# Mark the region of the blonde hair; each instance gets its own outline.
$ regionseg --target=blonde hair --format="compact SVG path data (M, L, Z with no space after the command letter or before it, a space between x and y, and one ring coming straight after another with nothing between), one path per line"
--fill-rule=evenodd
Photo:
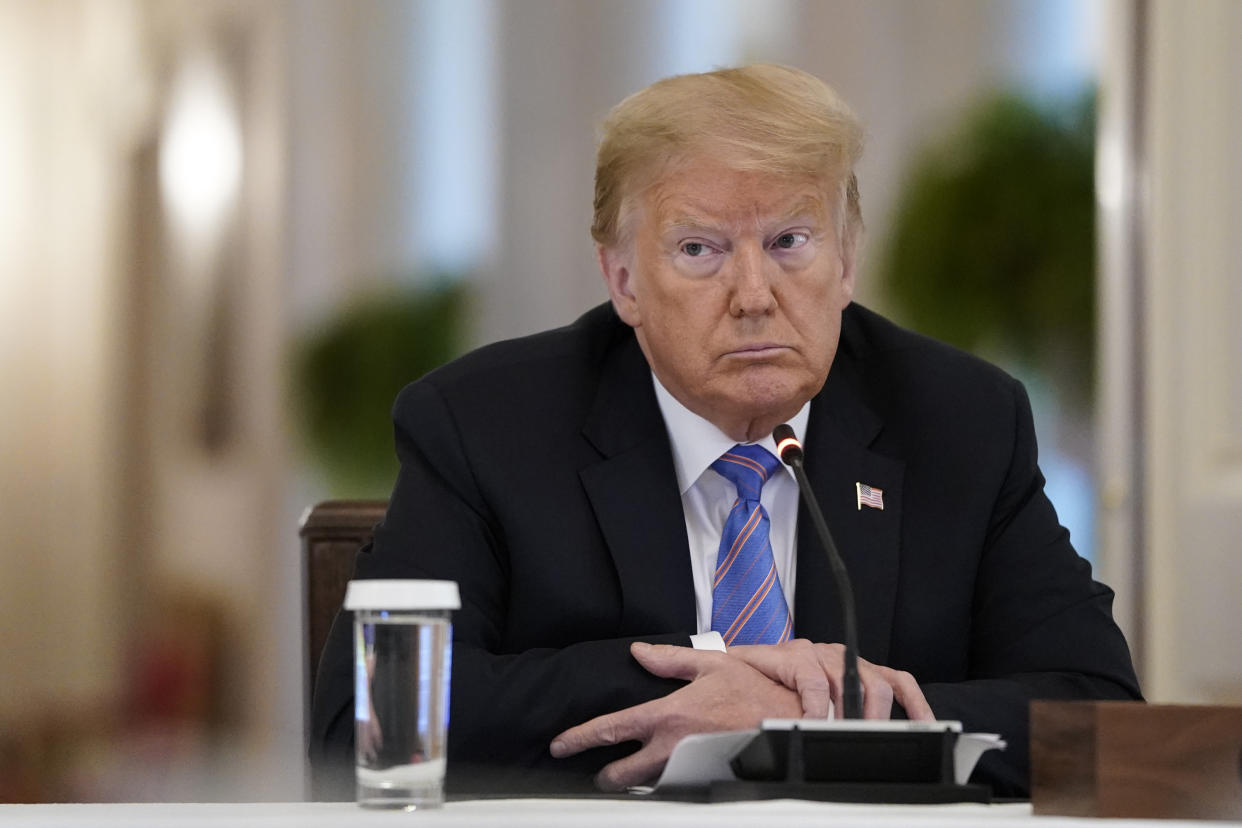
M862 128L850 109L828 85L803 71L779 65L759 64L663 79L630 96L613 108L603 123L597 155L592 236L599 245L614 246L628 233L626 218L635 198L652 184L665 164L697 154L721 158L733 168L820 180L837 189L837 223L842 242L851 246L863 224L854 167L862 152Z

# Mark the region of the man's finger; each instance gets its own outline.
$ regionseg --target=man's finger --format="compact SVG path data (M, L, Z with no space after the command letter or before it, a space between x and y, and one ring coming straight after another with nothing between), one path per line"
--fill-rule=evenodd
M831 689L829 678L814 657L814 651L809 646L800 654L793 645L798 642L791 642L783 647L767 645L742 645L729 648L729 654L739 658L768 678L798 692L803 711L803 716L807 718L827 718L830 709Z
M837 676L836 680L831 683L831 699L833 703L833 718L838 719L844 719L843 677Z
M637 785L654 783L665 765L669 755L669 751L657 746L660 740L655 740L634 753L613 762L601 769L595 778L595 785L603 791L620 792Z
M910 673L902 671L892 671L890 683L893 688L895 698L905 711L909 720L924 721L933 721L935 716L917 682Z
M782 684L791 689L795 689L796 677L796 659L790 657L787 644L784 648L774 645L736 645L728 648L728 654L740 659L769 678Z
M798 692L805 718L816 718L823 719L828 717L830 710L832 688L830 678L818 661L797 660L788 670L793 674L793 689Z
M650 732L650 713L652 702L643 704L600 716L564 731L555 737L550 746L550 753L555 758L564 758L598 746L610 745L631 740L645 740Z
M878 670L868 665L864 667L860 663L860 670L863 686L863 718L885 720L890 719L894 692L883 674Z
M831 710L831 688L826 680L818 681L823 678L822 675L817 678L815 683L810 686L799 686L797 689L802 706L804 718L813 719L827 719Z
M654 645L635 641L631 646L631 655L649 672L660 677L692 681L697 677L708 661L724 657L720 652L705 650L697 650L693 648L673 645Z

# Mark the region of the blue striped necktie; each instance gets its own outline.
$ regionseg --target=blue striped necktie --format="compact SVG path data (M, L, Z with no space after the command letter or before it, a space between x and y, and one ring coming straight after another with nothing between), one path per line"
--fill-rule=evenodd
M734 484L738 496L726 520L718 553L713 589L712 630L720 632L726 644L770 644L787 641L792 633L792 621L777 573L769 535L769 518L760 501L762 486L780 464L779 460L763 447L756 445L737 445L712 464L711 468Z

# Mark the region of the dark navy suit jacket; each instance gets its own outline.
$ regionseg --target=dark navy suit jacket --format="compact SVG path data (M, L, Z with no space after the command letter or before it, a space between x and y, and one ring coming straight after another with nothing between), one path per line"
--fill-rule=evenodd
M464 606L455 618L449 756L449 790L496 788L513 791L588 786L591 773L636 746L605 747L565 761L550 758L547 745L555 734L592 717L664 695L681 684L649 675L628 654L631 640L685 644L697 629L687 536L668 437L653 390L651 374L632 331L604 304L565 328L482 348L410 384L394 404L394 422L401 471L373 547L358 555L355 577L442 578L459 582ZM1007 752L987 756L975 775L1003 794L1022 795L1028 788L1027 702L1037 698L1139 698L1127 645L1111 616L1112 591L1092 580L1089 565L1077 556L1043 491L1028 400L1019 382L974 357L901 329L857 304L845 310L840 345L828 379L812 403L805 441L807 472L848 569L857 597L861 657L914 674L938 718L962 720L967 730L999 732L1010 742ZM339 618L323 656L313 712L312 757L321 762L348 756L352 742L352 675L347 618ZM842 641L842 623L827 563L812 531L798 532L795 636L822 642ZM883 490L884 510L857 507L856 482Z

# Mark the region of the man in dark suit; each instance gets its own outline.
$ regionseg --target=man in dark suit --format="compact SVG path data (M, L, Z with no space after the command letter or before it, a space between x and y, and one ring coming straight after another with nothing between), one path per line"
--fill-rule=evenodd
M798 505L796 486L770 455L772 427L788 421L805 437L807 471L846 562L857 597L866 716L960 719L968 729L1002 732L1011 749L984 760L976 774L1004 794L1027 790L1027 703L1034 698L1139 698L1128 650L1110 615L1111 591L1091 580L1042 490L1028 401L1019 383L983 362L899 328L851 302L861 222L853 167L861 148L859 125L831 90L809 75L781 67L761 66L663 80L621 103L606 122L597 165L594 235L611 300L566 328L483 348L409 385L393 408L401 472L373 548L359 555L355 577L447 578L459 582L463 604L454 621L449 788L562 789L590 781L610 790L651 780L686 733L751 727L764 717L824 716L841 691L841 621L830 572ZM313 754L347 756L353 734L348 619L339 619L323 659L315 702Z

